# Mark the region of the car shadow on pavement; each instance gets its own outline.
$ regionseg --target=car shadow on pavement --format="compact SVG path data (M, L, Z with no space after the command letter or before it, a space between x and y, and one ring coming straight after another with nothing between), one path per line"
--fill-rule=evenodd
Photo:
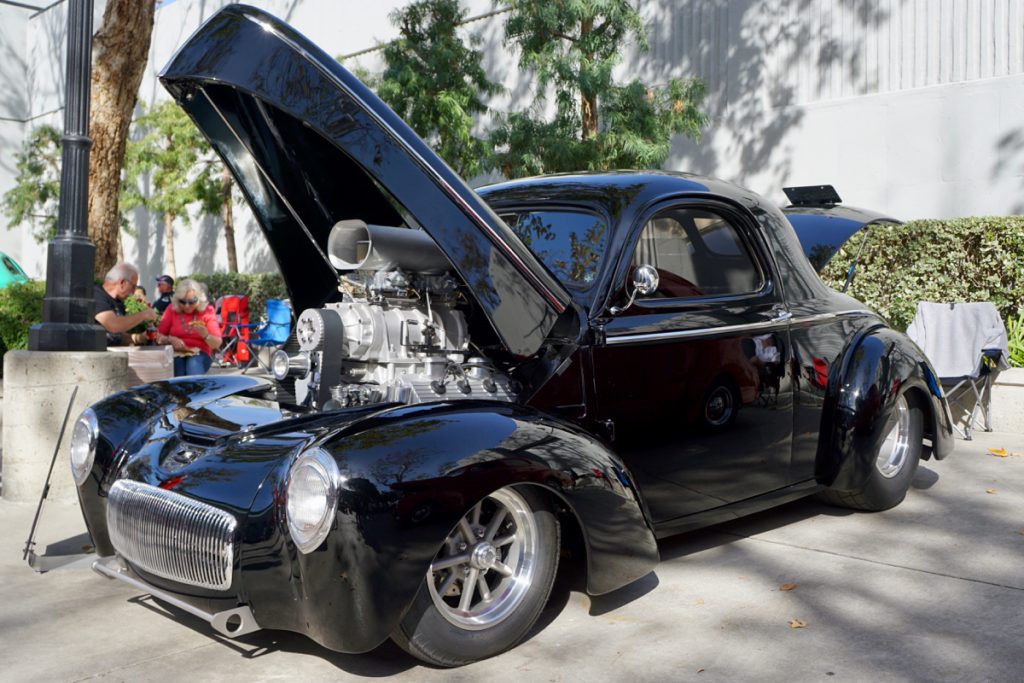
M725 545L739 538L746 538L771 531L821 515L836 517L844 517L855 514L864 514L854 510L832 506L809 497L723 523L659 540L659 547L663 562ZM939 473L921 463L911 483L911 489L922 490L929 489L939 481Z
M389 639L370 652L359 654L348 654L336 652L323 647L304 635L281 630L263 630L236 638L227 638L214 631L208 623L181 609L165 603L148 594L129 599L129 602L139 605L189 628L196 632L233 650L243 658L252 659L277 652L314 656L350 674L361 676L376 677L392 676L422 664L402 650Z

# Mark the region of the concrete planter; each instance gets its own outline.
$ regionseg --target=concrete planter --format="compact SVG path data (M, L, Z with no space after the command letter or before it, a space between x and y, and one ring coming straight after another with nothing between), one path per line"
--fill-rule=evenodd
M52 501L72 502L78 499L68 462L72 423L86 406L127 386L128 359L126 354L103 352L55 352L9 351L4 355L2 465L3 499L11 501L33 501L39 499L50 465L62 421L73 389L79 387L59 457L54 467L48 499Z
M999 374L993 386L991 408L992 425L995 431L1004 432L1011 432L1024 435L1024 368L1013 368Z

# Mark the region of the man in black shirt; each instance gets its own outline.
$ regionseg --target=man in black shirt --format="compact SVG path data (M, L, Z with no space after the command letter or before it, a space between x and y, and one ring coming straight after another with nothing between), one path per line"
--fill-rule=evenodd
M124 345L131 342L124 333L141 323L155 321L156 313L150 308L127 316L123 301L133 294L138 282L139 274L135 267L126 263L118 263L106 274L103 284L95 286L95 319L107 332L106 338L108 346Z
M160 317L172 301L174 289L174 279L168 275L162 275L156 278L159 295L153 302L152 306L157 312Z

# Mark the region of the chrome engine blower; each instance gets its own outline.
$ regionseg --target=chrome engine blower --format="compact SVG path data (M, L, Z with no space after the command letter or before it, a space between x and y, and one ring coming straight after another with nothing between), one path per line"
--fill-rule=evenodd
M299 315L295 331L301 353L292 357L280 350L274 354L271 367L276 378L296 377L296 401L320 411L383 402L419 403L427 401L466 399L514 400L510 379L484 358L472 355L465 314L456 308L461 296L447 260L428 235L419 230L369 225L357 219L336 223L328 240L328 255L335 268L350 273L343 278L344 300L316 309L307 309Z

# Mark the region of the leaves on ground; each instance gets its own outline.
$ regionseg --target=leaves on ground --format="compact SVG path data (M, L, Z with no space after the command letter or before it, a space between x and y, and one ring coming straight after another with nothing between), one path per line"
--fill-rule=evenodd
M995 494L997 493L996 489L992 488L989 488L984 491L988 494Z
M797 587L797 583L783 583L779 588L780 591L792 591Z
M988 453L994 456L1004 458L1009 456L1009 454L1005 448L989 448Z
M794 629L805 628L807 625L807 623L797 618L792 618L789 622L789 626Z

